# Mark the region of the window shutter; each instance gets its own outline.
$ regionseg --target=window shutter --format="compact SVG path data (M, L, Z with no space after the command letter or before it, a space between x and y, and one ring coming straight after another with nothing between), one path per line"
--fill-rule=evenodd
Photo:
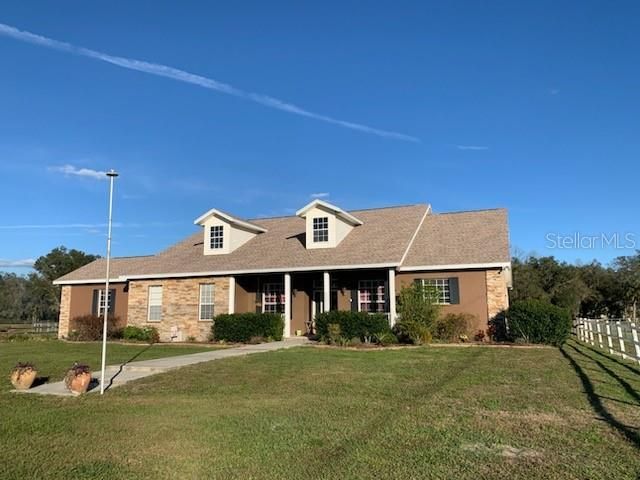
M92 301L91 314L94 316L98 316L98 311L99 303L98 305L99 299L99 290L94 288L93 292Z
M449 277L450 299L450 304L459 304L460 302L459 282L457 277Z
M358 302L359 300L358 295L358 291L357 289L353 289L352 291L351 289L351 311L353 312L357 312L358 310Z
M109 304L109 316L114 317L115 317L115 310L116 294L116 290L114 289L110 289L109 291L111 300Z

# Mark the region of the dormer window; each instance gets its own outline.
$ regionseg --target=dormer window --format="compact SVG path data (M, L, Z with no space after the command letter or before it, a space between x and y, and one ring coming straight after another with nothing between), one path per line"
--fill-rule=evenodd
M329 242L329 222L328 217L317 217L313 219L313 241L317 243L318 242Z
M207 212L195 220L194 223L203 227L203 251L204 255L225 255L231 253L249 241L257 235L267 232L266 229L256 224L235 217L216 209L212 209Z
M307 249L319 249L334 248L338 246L354 228L362 225L362 221L345 211L336 206L321 200L316 199L295 213L305 220L305 245Z
M215 225L210 227L210 249L220 249L224 248L224 227L221 225Z

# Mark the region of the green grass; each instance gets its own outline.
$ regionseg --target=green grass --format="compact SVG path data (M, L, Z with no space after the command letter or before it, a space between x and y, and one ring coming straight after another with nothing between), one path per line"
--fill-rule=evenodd
M31 362L35 364L41 377L48 377L50 381L54 381L63 379L67 369L75 362L87 364L92 368L94 372L98 372L101 365L101 350L102 346L100 342L65 342L44 338L40 340L19 341L11 342L0 342L0 372L7 372L7 375L0 375L0 388L4 390L11 387L8 374L17 362ZM170 345L156 344L150 346L146 344L127 344L108 342L107 364L111 365L123 363L130 360L137 361L193 353L211 350L211 346L189 345Z
M299 348L201 364L144 379L113 390L103 397L59 398L9 394L6 389L0 393L0 478L182 478L436 478L475 479L480 478L635 479L640 471L640 370L572 342L561 349L431 348L363 352L334 349ZM8 370L21 348L30 350L30 358L44 365L50 357L49 348L61 348L44 342L19 346L0 344L0 365ZM7 346L16 349L11 356L4 353ZM63 351L53 354L60 361Z

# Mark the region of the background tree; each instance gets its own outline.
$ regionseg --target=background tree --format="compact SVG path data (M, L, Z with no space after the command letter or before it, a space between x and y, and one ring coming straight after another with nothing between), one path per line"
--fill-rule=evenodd
M60 294L60 287L52 284L54 280L100 257L96 255L87 254L81 251L60 246L45 255L38 258L34 264L35 272L25 277L12 274L0 274L0 323L9 323L30 322L40 320L56 321L58 317Z
M513 288L510 293L511 302L534 300L540 300L568 309L574 316L597 317L603 315L613 318L620 318L624 316L631 316L635 306L636 312L640 298L640 251L634 255L618 257L608 268L595 261L585 265L576 265L558 261L553 257L537 257L533 256L516 258L512 260L513 276Z
M27 286L27 282L25 278L12 273L0 273L0 323L19 323L25 320L23 309L23 302Z

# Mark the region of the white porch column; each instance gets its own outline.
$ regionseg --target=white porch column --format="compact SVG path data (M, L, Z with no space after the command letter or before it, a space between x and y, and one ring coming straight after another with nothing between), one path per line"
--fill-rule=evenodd
M284 294L285 298L284 309L284 337L286 338L290 337L291 323L291 277L290 273L284 273Z
M396 296L395 273L395 269L391 268L388 272L388 284L389 306L389 316L390 326L393 327L396 322L397 313L396 308Z
M235 299L236 281L235 277L231 276L230 278L229 276L228 308L228 313L231 314L235 313Z
M329 272L323 272L323 311L326 312L330 311L330 290L331 286L330 281L330 276Z

